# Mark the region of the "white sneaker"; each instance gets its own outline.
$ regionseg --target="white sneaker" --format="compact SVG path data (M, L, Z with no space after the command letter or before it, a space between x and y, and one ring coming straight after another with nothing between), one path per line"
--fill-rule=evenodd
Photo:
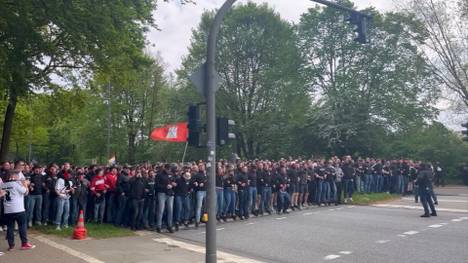
M351 202L353 202L353 199L351 198L348 200Z
M64 228L67 229L70 227L68 225L64 225Z
M5 253L4 252L0 252L0 256L3 256Z
M56 229L57 231L61 231L62 230L60 226L57 226Z
M32 222L29 222L28 225L28 227L32 227Z

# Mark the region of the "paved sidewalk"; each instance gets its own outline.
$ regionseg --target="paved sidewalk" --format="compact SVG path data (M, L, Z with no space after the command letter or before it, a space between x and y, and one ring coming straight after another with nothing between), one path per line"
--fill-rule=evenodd
M172 245L156 242L152 239L166 237L152 232L140 231L137 236L97 240L91 239L82 241L78 241L69 239L64 239L52 236L34 235L30 235L30 241L37 246L33 250L27 251L22 251L18 249L12 252L6 252L7 245L4 239L4 233L0 235L0 250L6 253L0 257L0 263L80 263L104 263L102 262L123 263L167 262L182 263L191 263L204 262L204 254L188 250ZM20 242L18 236L16 242Z

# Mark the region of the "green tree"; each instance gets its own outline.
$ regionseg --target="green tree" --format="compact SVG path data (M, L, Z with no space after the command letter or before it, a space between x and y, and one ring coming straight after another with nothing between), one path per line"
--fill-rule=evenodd
M4 160L8 153L10 138L16 106L19 100L35 90L49 88L50 78L53 74L64 76L68 73L75 75L79 72L84 77L90 77L92 72L99 68L105 68L107 60L112 57L124 54L134 57L140 57L145 43L143 34L149 25L153 25L152 11L155 7L157 1L108 1L104 2L88 1L11 1L1 0L0 8L0 87L8 99L3 126L2 142L0 152L0 159Z
M411 17L398 13L381 14L374 10L367 10L374 16L371 28L371 43L363 45L355 42L353 28L344 20L349 16L332 8L314 8L303 14L298 28L298 46L302 53L304 72L308 87L315 95L314 106L310 114L307 128L304 134L316 136L326 142L328 150L340 154L358 153L365 154L372 154L381 147L379 137L397 130L423 122L425 118L432 118L435 111L430 105L435 99L434 79L425 60L419 52L416 43L424 38L424 33L421 29L421 25ZM341 3L353 7L349 1L341 1Z
M235 6L227 15L222 25L218 42L217 69L223 81L217 94L217 102L218 115L229 117L235 120L238 128L237 135L237 152L248 158L263 156L286 151L290 144L290 137L288 133L295 122L300 121L307 109L308 97L300 77L300 61L299 52L295 44L295 38L292 26L265 4L259 5L248 3L244 5ZM206 46L207 33L213 17L214 12L207 12L202 15L202 20L197 30L193 31L192 40L188 57L184 58L182 71L177 72L183 86L193 88L187 80L192 71L204 61ZM187 88L181 91L186 92Z

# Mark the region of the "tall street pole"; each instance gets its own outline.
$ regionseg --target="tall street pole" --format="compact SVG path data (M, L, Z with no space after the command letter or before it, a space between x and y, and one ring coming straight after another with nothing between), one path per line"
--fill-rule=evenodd
M207 129L208 137L207 148L208 152L207 165L208 179L207 200L208 220L206 230L206 263L217 263L216 230L216 192L215 183L216 161L216 124L215 101L215 91L217 83L215 82L216 68L215 70L216 47L217 38L222 21L225 15L234 3L237 0L227 0L218 11L214 19L208 36L207 51L207 58L205 72L206 95L207 111Z

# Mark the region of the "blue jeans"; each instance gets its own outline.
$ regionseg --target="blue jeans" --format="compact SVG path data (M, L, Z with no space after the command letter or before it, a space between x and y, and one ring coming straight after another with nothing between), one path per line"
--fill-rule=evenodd
M217 217L221 217L223 213L224 201L224 193L223 188L218 188L217 186L216 191L217 202L216 205L216 215Z
M322 198L321 202L323 203L327 203L329 202L329 198L330 192L329 182L324 181L323 183L322 194Z
M115 193L110 193L110 192L106 194L106 222L109 223L113 223L115 216L115 202L116 198L115 197Z
M397 178L397 193L399 194L403 194L404 192L404 179L403 175L399 175Z
M106 201L104 197L102 196L99 198L95 197L94 200L94 212L93 210L94 220L96 222L103 222L104 218L106 203Z
M256 203L257 191L257 187L249 187L249 192L248 207L248 211L254 211L256 208Z
M32 224L34 216L35 216L35 222L40 223L42 219L42 195L29 195L29 202L28 209L29 207L28 214L28 222Z
M365 184L363 191L369 193L372 191L373 182L373 178L372 174L366 174L365 177L365 182L364 186Z
M149 227L149 226L153 227L154 226L156 210L156 205L155 203L156 201L154 196L148 196L145 198L143 212L143 217L142 222L145 227Z
M333 182L328 182L329 186L329 195L328 202L330 203L337 202L337 191L336 187L335 182L331 181Z
M127 209L127 202L128 198L124 195L119 195L117 199L118 201L118 209L116 221L115 220L116 225L125 225L127 221L128 210Z
M344 198L352 198L353 190L354 190L353 183L353 179L345 179L343 180L344 188Z
M249 201L249 194L247 189L243 190L238 190L239 204L239 216L248 217L249 217L248 203Z
M175 220L174 220L176 224L187 222L190 218L191 202L190 194L186 196L175 196Z
M323 189L324 181L322 180L318 180L316 183L316 191L315 200L317 204L320 204L322 202L323 196Z
M262 193L261 196L261 200L260 209L262 213L266 211L267 212L271 211L270 204L272 194L272 190L271 187L263 187Z
M426 188L420 187L419 191L419 195L426 215L430 214L430 212L435 213L437 213L436 212L433 201L432 202L431 192L430 188ZM432 211L429 211L429 207L430 209Z
M234 215L235 211L236 199L236 195L234 191L233 191L231 187L225 187L224 190L224 195L225 203L223 213L224 216L228 215Z
M356 176L355 187L356 185L356 192L360 192L362 191L361 184L361 178L360 176Z
M167 226L172 228L173 210L174 196L167 195L166 193L160 193L162 192L158 193L158 206L157 223L157 227L160 228L162 227L162 220L165 208L166 210L167 208Z
M377 192L381 192L383 191L384 179L382 175L380 174L377 175L376 191Z
M14 234L15 222L16 222L18 226L18 230L19 234L22 244L24 244L28 242L27 235L27 223L26 214L25 212L22 212L18 213L4 214L4 221L7 226L7 233L6 238L8 241L9 247L14 247L15 245L15 239Z
M56 213L55 224L58 226L62 225L62 222L64 226L68 226L69 210L70 206L69 201L69 199L57 198L56 203Z
M278 194L278 211L279 213L282 209L283 212L287 210L289 206L291 199L290 201L290 196L288 192L286 191L279 191Z
M202 209L203 203L206 198L206 191L197 191L196 194L196 207L195 216L196 222L200 223Z

